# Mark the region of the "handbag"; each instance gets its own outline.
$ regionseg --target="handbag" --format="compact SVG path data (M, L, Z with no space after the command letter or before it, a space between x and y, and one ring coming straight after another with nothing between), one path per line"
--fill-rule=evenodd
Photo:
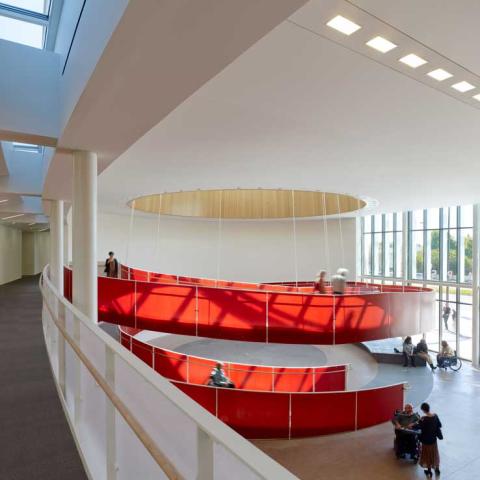
M437 427L436 436L439 440L443 440L444 439L441 427L439 426L440 424L440 422L437 416Z

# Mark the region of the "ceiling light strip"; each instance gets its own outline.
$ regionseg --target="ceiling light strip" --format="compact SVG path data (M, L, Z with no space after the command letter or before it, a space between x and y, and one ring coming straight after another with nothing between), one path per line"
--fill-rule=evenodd
M26 215L22 213L23 214L19 214L13 215L6 217L0 219L2 220L8 220L13 218L17 218Z

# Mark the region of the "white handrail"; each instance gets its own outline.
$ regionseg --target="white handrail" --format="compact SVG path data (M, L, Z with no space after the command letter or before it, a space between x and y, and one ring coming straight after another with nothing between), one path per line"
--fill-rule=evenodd
M187 417L191 419L202 433L207 436L209 440L218 443L238 460L261 478L266 479L291 480L298 478L265 454L256 447L216 418L165 379L159 375L106 333L99 326L89 319L73 305L60 295L48 277L48 266L44 269L40 282L40 286L45 303L48 304L46 297L46 290L50 291L64 308L72 313L75 318L117 356L122 360L144 380ZM109 396L102 381L99 385L107 396ZM80 351L82 346L76 344ZM59 329L62 336L65 332ZM107 381L103 376L100 380ZM88 359L85 355L83 360Z

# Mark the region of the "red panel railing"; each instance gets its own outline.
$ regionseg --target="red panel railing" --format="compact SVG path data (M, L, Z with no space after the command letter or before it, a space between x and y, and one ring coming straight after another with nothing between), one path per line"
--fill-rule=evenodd
M203 337L264 342L307 344L344 344L416 334L433 329L435 296L432 290L414 287L388 286L388 291L379 292L367 287L364 294L324 295L302 292L302 288L276 286L297 290L292 292L267 290L270 286L249 284L253 289L231 287L204 286L199 278L197 284L180 282L181 277L151 273L122 266L121 275L131 280L98 277L98 320L137 328ZM72 273L66 268L65 283L66 296L71 299ZM352 284L351 290L361 288Z
M234 390L205 385L216 360L191 356L153 346L132 337L142 331L131 328L120 328L121 344L158 372L170 379L172 383L218 418L243 435L249 438L294 438L321 435L356 430L388 421L395 410L401 408L404 402L404 383L356 391L345 391L346 366L314 367L274 367L239 364L224 362L224 371L237 384Z
M219 388L172 381L172 383L217 417L241 434L249 438L296 438L352 431L388 421L392 418L393 412L403 407L404 384L397 384L374 389L354 391L306 393L264 392Z
M306 392L337 391L345 390L347 382L348 365L319 366L305 367L287 367L256 365L227 362L222 362L225 373L234 383L237 389L259 391ZM171 380L200 385L205 385L208 381L211 373L216 364L217 360L189 355L158 347L133 337L142 330L120 327L120 342L128 349L163 376Z

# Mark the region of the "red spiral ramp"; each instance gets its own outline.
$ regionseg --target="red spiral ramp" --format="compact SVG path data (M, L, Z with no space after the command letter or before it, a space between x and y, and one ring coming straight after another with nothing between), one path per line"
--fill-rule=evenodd
M415 334L433 329L435 297L433 290L418 287L382 286L382 291L374 291L367 284L355 284L350 287L350 291L359 292L342 295L320 295L313 292L312 287L304 286L298 288L284 285L264 285L228 282L229 286L209 286L214 280L148 273L134 269L128 269L128 275L132 280L98 277L98 320L135 328L201 337L258 342L329 345L354 343ZM65 275L65 295L71 299L72 285L71 271L67 269ZM125 277L126 267L121 269Z
M247 438L292 438L321 435L355 430L382 423L390 419L393 411L403 405L404 383L377 388L346 392L347 365L314 367L273 367L239 364L224 362L226 374L236 383L237 389L227 389L204 385L217 361L187 355L157 347L133 338L140 330L121 328L121 343L159 373L169 378L172 383L214 415Z

